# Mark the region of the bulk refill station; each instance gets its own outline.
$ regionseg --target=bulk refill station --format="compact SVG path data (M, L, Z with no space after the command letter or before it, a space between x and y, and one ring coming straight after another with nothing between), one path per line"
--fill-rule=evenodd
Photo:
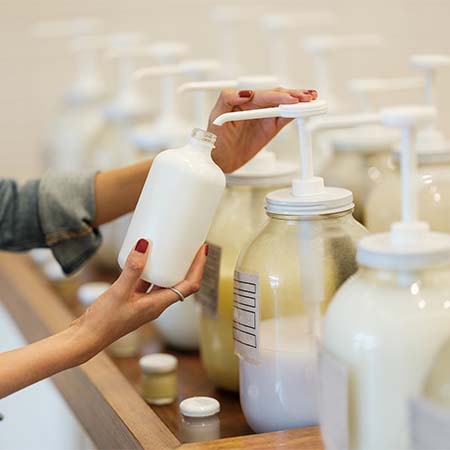
M356 270L355 255L357 241L366 234L365 229L352 217L353 203L351 192L345 189L324 186L324 179L314 176L311 139L307 126L309 118L326 112L326 102L318 100L308 103L300 103L265 109L228 113L218 117L214 123L221 125L229 121L274 117L295 118L299 130L301 170L299 179L294 179L291 188L273 191L266 196L266 211L269 219L263 228L241 253L234 276L234 316L233 327L235 347L240 363L240 388L241 404L248 423L255 432L265 432L313 425L318 423L318 380L316 366L317 348L321 333L322 316L332 295L344 280Z
M350 450L411 449L411 439L408 423L410 401L420 393L434 359L450 335L450 235L431 231L427 223L418 220L417 196L416 192L417 166L415 136L421 126L431 124L435 116L435 110L427 106L388 108L381 115L383 124L401 129L402 220L391 225L391 232L371 235L362 239L358 247L357 259L361 269L343 285L331 302L324 321L324 335L321 362L321 428L327 449L345 448Z

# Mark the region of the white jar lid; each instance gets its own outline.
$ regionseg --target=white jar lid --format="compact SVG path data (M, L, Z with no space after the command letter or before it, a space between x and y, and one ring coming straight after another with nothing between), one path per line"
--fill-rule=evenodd
M181 414L185 416L192 417L208 417L216 414L220 412L220 405L219 401L213 398L209 397L202 397L193 397L186 399L181 402L179 406Z
M301 216L330 214L347 211L354 207L352 192L346 189L334 187L324 187L322 192L315 194L298 196L294 196L291 188L277 190L270 193L266 196L266 211L270 213L285 215L296 215Z
M358 263L365 266L383 270L414 270L443 265L450 264L450 235L442 233L432 232L425 230L421 236L413 244L405 242L405 244L395 243L393 239L392 233L382 233L370 235L361 239L358 245L357 256Z
M51 250L47 248L36 248L31 250L30 251L29 253L31 258L35 263L39 265L44 264L53 259L53 255Z
M143 373L149 374L156 373L166 373L174 371L177 367L178 361L176 357L170 354L160 353L156 353L154 354L146 355L140 358L139 363L141 369Z
M111 287L111 284L106 282L90 282L84 284L80 286L77 293L79 300L86 306L90 305L101 295L107 290Z
M355 151L369 153L387 151L392 151L399 142L400 140L400 135L399 131L380 126L374 125L355 129L341 130L333 133L331 139L331 145L336 152L345 151Z
M65 279L68 277L63 271L60 265L56 260L52 259L48 261L42 266L42 269L47 278L52 281L57 281Z
M298 165L295 163L277 160L276 156L272 151L262 150L246 164L235 172L226 175L226 180L228 185L268 186L280 186L284 184L289 184L298 172Z

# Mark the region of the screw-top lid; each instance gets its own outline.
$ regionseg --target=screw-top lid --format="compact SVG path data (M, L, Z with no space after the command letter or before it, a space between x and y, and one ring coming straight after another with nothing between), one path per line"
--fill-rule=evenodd
M87 307L94 303L99 296L100 296L111 287L111 284L106 282L102 282L91 282L83 284L78 288L77 294L80 301L82 303Z
M326 113L327 105L324 100L317 100L312 102L281 105L277 107L226 113L220 116L213 122L217 125L222 125L229 121L246 120L273 117L296 118L299 136L300 158L300 178L293 179L291 189L285 189L273 192L266 196L266 208L268 212L290 215L296 214L301 215L316 215L333 213L353 209L352 193L346 189L325 187L323 178L314 176L311 138L308 123L311 117Z
M428 106L407 106L403 107L384 109L381 114L382 122L387 126L400 128L402 132L401 151L402 211L402 220L392 224L390 233L375 234L364 238L359 242L357 257L359 264L380 269L405 270L414 270L444 264L450 264L450 235L431 232L427 223L418 221L417 186L417 161L414 135L419 128L432 122L436 115L436 110Z
M41 265L53 259L53 255L51 250L47 248L37 248L30 250L29 254L31 258L36 264Z
M177 367L178 361L176 357L170 354L162 353L158 353L154 354L146 355L140 358L139 363L142 372L146 374L162 373L166 373L174 371Z
M44 263L42 267L42 269L47 278L51 281L58 281L66 279L67 277L63 271L59 263L54 259L51 259Z
M213 398L209 397L192 397L182 401L179 406L180 411L183 416L200 418L201 417L209 417L216 414L220 413L220 405L219 401Z

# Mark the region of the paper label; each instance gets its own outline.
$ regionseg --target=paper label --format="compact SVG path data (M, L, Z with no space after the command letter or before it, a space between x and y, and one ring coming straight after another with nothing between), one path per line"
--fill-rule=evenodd
M414 450L450 450L450 411L438 405L423 397L419 397L412 400L410 404L410 423L411 445Z
M201 287L196 296L197 301L202 305L202 309L204 313L214 318L217 318L218 306L219 287L221 254L221 247L208 243L209 250L204 269L204 272Z
M233 334L236 353L250 357L257 357L259 352L258 345L259 337L258 333L259 317L259 279L258 275L251 274L235 271L234 280L234 306L233 329Z
M347 450L349 447L349 412L348 389L348 368L327 351L323 349L320 354L320 395L319 405L321 432L327 450Z

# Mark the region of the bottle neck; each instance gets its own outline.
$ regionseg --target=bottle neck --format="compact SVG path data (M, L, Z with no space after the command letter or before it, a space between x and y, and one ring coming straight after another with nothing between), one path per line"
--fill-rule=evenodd
M279 214L273 213L266 211L267 216L272 219L278 220L293 221L309 221L332 220L340 219L345 217L352 218L353 207L351 209L344 211L336 213L325 214L319 215L289 215Z
M213 150L217 138L214 134L207 131L196 128L193 131L189 140L189 144L192 148L209 153Z

